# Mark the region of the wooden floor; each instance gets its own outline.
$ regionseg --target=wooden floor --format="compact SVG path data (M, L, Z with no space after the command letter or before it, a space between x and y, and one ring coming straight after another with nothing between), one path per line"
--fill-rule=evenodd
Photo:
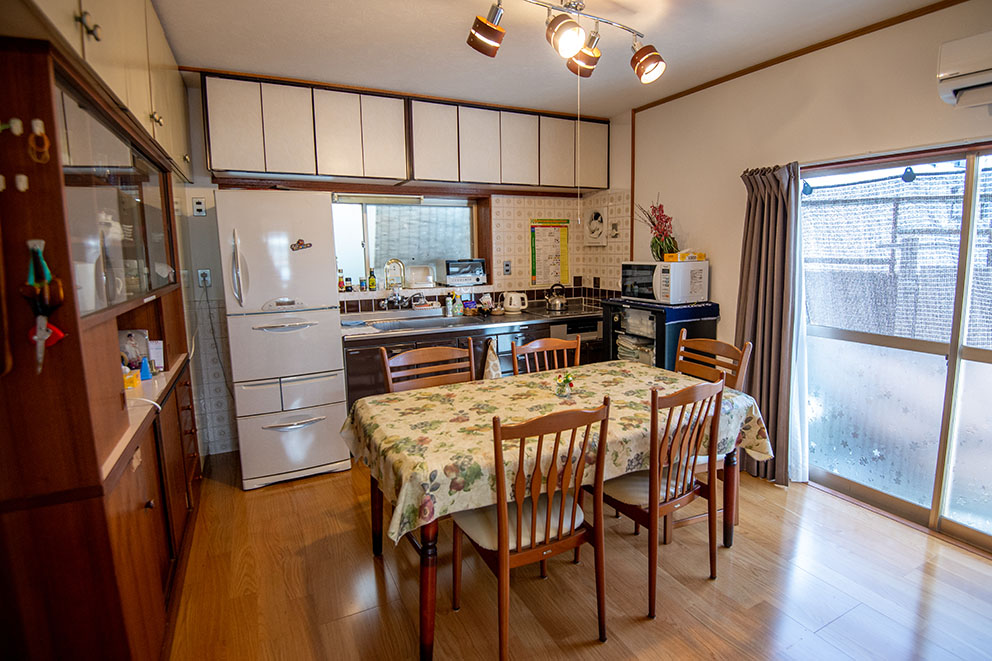
M606 520L608 642L598 643L591 553L576 567L563 555L550 562L550 579L540 580L536 564L513 574L510 633L512 659L664 659L668 658L885 659L989 658L992 653L992 562L805 484L785 489L745 476L741 485L741 521L733 548L719 550L718 580L708 580L704 524L677 529L675 543L661 549L657 620L646 620L646 532L634 537L630 520ZM212 456L212 474L206 477L172 652L172 659L411 659L417 654L418 556L406 542L396 548L387 538L382 560L373 560L370 548L368 474L364 468L245 492L240 489L236 455ZM439 541L438 599L435 659L490 659L496 657L496 580L467 545L461 611L450 608L450 523L442 523Z

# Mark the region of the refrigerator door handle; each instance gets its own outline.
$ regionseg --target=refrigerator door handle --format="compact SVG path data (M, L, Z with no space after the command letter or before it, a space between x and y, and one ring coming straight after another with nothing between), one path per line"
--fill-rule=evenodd
M241 275L240 250L240 242L236 228L233 231L233 245L232 272L233 277L232 286L234 295L240 306L244 307L243 285Z
M319 322L313 321L301 321L299 322L294 322L256 326L252 326L252 330L283 332L297 330L301 330L318 325Z
M295 430L315 424L326 419L326 416L316 416L307 419L290 423L282 423L262 426L262 429L273 430L282 432Z

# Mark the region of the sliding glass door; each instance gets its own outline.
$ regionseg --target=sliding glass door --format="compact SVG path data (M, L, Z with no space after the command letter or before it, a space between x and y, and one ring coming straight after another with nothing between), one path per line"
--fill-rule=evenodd
M938 526L957 536L973 538L976 532L984 536L992 535L992 155L979 158L976 176L977 196L974 214L974 228L969 252L971 268L967 271L965 315L962 324L964 330L960 353L960 376L956 385L953 419L950 436L950 448L946 482Z
M933 528L961 525L992 533L992 481L987 477L992 460L986 458L992 442L992 401L981 403L992 390L992 258L989 203L988 156L981 160L986 175L977 176L977 159L962 154L936 159L822 172L805 177L802 199L802 266L804 275L808 380L807 418L811 478ZM981 215L972 211L974 199L980 200ZM977 198L975 181L985 186Z

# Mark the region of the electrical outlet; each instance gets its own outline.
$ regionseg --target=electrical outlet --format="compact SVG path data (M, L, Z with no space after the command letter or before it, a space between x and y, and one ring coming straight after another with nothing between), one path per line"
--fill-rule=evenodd
M193 212L192 216L206 216L206 201L204 197L193 197L192 200Z
M506 275L511 275L512 273L511 262L510 260L505 260L503 266L503 274Z
M201 269L197 271L198 277L198 282L200 287L208 288L211 287L211 273L210 269Z

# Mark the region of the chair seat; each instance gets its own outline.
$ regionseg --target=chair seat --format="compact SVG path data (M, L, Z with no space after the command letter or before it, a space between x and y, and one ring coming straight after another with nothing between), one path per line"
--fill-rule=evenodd
M498 535L497 506L493 505L483 508L455 513L451 516L462 531L481 547L491 550L498 550ZM528 548L531 542L530 537L532 514L532 498L527 498L524 503L523 512L521 548ZM544 528L547 517L547 494L541 494L538 498L536 543L545 542ZM516 550L517 507L511 503L508 508L508 540L511 551ZM556 539L560 513L561 493L556 491L553 500L551 531L551 539ZM567 531L571 520L573 497L569 494L565 500L565 512L563 530ZM575 529L585 520L581 507L576 507Z
M625 503L645 508L649 505L649 470L643 470L623 475L604 482L603 491L604 495ZM667 478L667 468L662 472L661 479L663 483ZM669 491L674 495L675 489L674 484Z

